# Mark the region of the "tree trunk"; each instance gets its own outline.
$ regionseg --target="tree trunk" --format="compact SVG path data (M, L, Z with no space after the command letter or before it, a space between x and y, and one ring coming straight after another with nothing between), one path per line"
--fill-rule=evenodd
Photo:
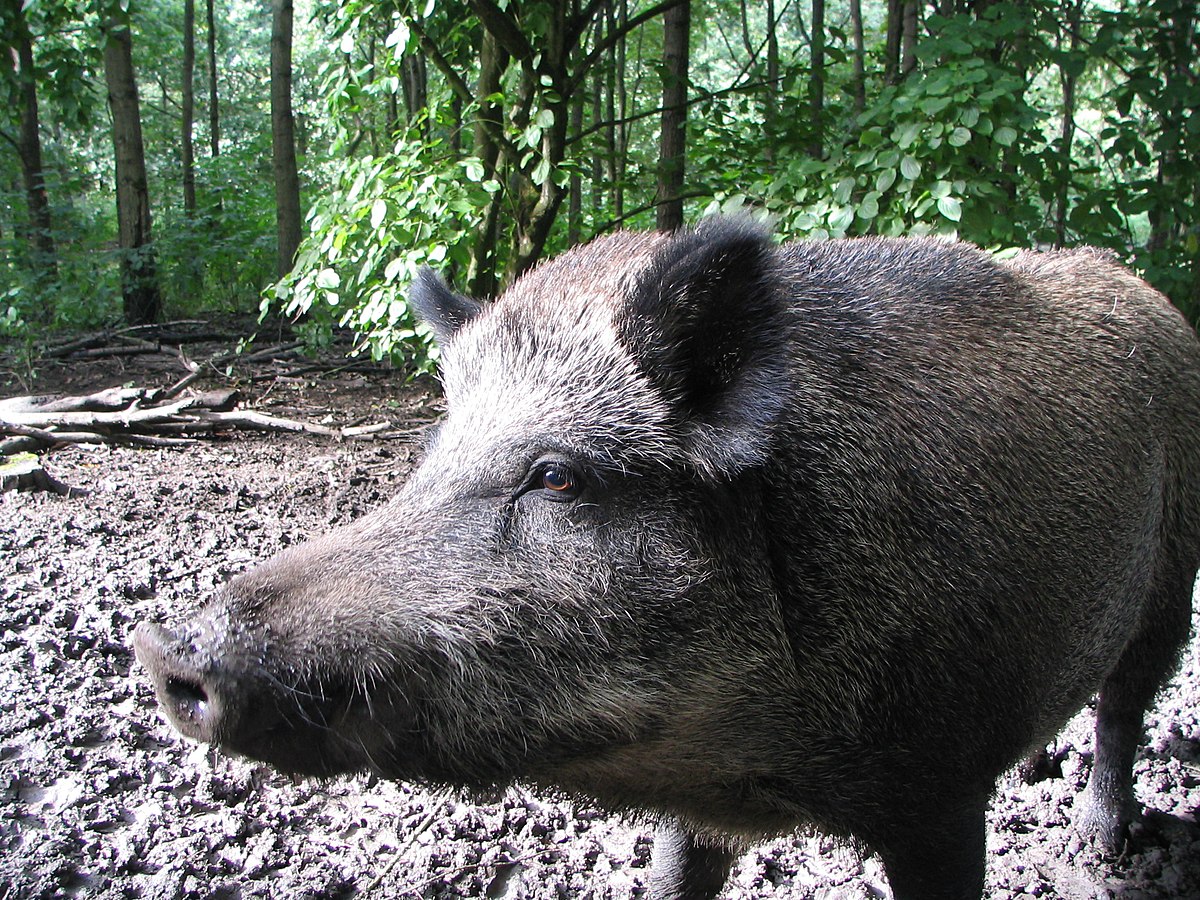
M884 80L886 84L894 85L899 83L900 77L901 42L903 30L903 17L904 7L903 0L887 0L885 45L884 52Z
M1061 129L1055 203L1055 238L1057 246L1062 247L1066 244L1070 180L1072 169L1072 150L1075 127L1076 87L1078 74L1074 66L1079 47L1083 0L1076 0L1066 9L1069 49L1065 61L1060 63L1060 77L1063 99Z
M483 162L485 180L498 178L501 162L500 138L503 109L499 103L489 99L501 91L501 80L510 59L491 32L484 30L481 38L479 79L476 90L478 105L474 130L474 155ZM476 297L494 296L497 290L497 252L501 198L498 191L488 202L477 230L466 280L466 287L469 294Z
M553 114L553 121L542 129L539 166L546 168L544 177L537 183L537 168L532 177L522 179L529 188L529 198L532 202L527 211L522 198L518 198L514 250L506 269L506 281L510 283L534 265L540 257L565 195L564 189L558 186L554 173L565 159L568 110L571 99L568 63L575 44L568 44L566 4L551 4L547 33L540 66L536 69L524 58L522 82L513 122L519 129L529 124L530 106L536 92L540 92L543 108Z
M1182 236L1183 223L1180 219L1180 195L1186 196L1187 188L1180 184L1180 177L1193 178L1184 141L1187 118L1196 112L1189 108L1185 100L1195 83L1195 75L1191 70L1193 55L1189 52L1195 43L1195 5L1182 0L1162 6L1162 15L1153 41L1162 68L1163 100L1158 103L1155 112L1160 124L1159 136L1154 144L1158 155L1156 180L1164 202L1156 204L1149 210L1150 233L1146 248L1153 251L1165 249Z
M271 43L271 100L273 165L275 189L277 233L277 274L281 278L291 270L301 238L301 215L298 173L295 146L294 119L291 103L292 64L291 59L293 8L292 0L273 0L273 21Z
M16 41L15 61L17 68L16 75L19 86L19 130L17 144L30 223L30 262L39 291L57 278L57 252L52 227L52 219L46 190L40 138L39 111L33 60L32 37L29 32L21 2L14 0L12 7L15 12L14 30ZM42 305L40 296L34 314L44 321L49 321L51 310Z
M428 105L428 75L425 57L421 54L406 53L401 62L403 81L403 90L408 120L410 125ZM428 122L424 130L428 133Z
M865 47L861 0L849 0L853 49L853 72L852 79L853 109L856 114L861 113L865 107Z
M820 159L824 154L822 121L823 115L825 88L825 7L824 0L812 0L811 47L811 68L809 88L810 124L812 135L808 152L813 158Z
M614 128L611 114L606 121L604 110L613 106L613 100L606 76L609 66L607 61L595 69L593 73L591 118L593 126L599 126L607 121L608 124L600 128L598 139L592 146L591 187L591 209L593 222L600 222L603 216L604 202L604 187L606 180L608 162L612 159Z
M582 240L582 177L578 168L572 170L569 183L568 212L568 244L573 247ZM578 135L582 130L585 95L582 90L577 92L570 105L570 133Z
M664 13L663 94L657 197L656 224L660 231L672 231L681 227L684 221L682 196L685 172L687 99L687 82L689 55L690 17L690 0L670 8Z
M125 319L132 325L149 324L161 317L162 301L157 282L151 230L151 218L137 90L132 63L132 42L128 23L113 20L107 24L104 54L104 67L113 124L120 258Z
M777 22L774 0L767 0L766 9L768 31L766 49L767 53L764 119L765 132L764 157L769 164L775 161L775 145L778 133L779 61L779 52L777 34Z
M216 37L214 7L214 0L206 0L207 40L209 102L210 152L213 159L220 155L220 123L218 89L218 79L216 49Z
M916 67L916 54L918 19L918 6L915 0L904 0L903 13L901 68L901 77L908 75Z
M195 24L195 0L184 0L183 64L181 98L181 152L183 203L185 212L191 214L195 212L196 204L193 135L194 111Z

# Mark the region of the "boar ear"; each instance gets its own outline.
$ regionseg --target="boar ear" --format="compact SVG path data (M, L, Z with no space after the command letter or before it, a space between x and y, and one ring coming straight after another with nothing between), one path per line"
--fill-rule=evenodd
M458 294L449 288L439 275L427 267L421 267L409 293L409 302L418 317L431 328L440 344L445 345L460 328L482 311L483 305L476 301Z
M623 339L650 380L677 405L684 446L696 467L708 474L727 477L766 460L788 389L787 345L790 331L779 261L766 232L750 220L717 218L671 237L639 279L619 324Z

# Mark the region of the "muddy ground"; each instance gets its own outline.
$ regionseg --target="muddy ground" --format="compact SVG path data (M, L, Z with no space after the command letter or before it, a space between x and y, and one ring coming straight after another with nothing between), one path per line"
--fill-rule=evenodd
M182 741L165 723L129 647L130 631L143 618L171 622L187 616L224 580L278 549L348 521L384 501L402 483L418 452L420 428L438 412L437 390L429 383L405 387L383 374L268 379L248 387L246 404L269 412L337 424L385 419L407 434L399 439L343 442L322 438L233 433L179 450L69 447L46 456L50 474L88 494L70 499L45 494L6 493L0 503L0 899L67 897L163 898L620 898L644 896L652 829L647 823L613 817L585 803L513 789L498 800L474 802L419 786L357 779L295 783L265 768ZM1050 774L1029 784L1015 774L1001 780L989 818L989 897L1200 898L1200 731L1196 647L1148 720L1136 768L1138 798L1153 811L1121 860L1102 860L1071 831L1072 808L1091 763L1090 710L1082 711L1051 748ZM740 860L722 898L889 898L879 861L818 835L789 835L754 849ZM179 373L145 363L132 368L105 361L49 367L34 388L88 392L121 384L169 384ZM13 383L0 396L24 393Z

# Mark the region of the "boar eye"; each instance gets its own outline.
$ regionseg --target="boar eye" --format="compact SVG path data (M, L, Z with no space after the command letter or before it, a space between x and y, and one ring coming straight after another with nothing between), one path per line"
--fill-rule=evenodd
M567 501L575 499L580 493L583 486L582 481L575 468L567 463L555 460L543 462L536 467L528 484L529 488L541 490L546 499L558 501Z

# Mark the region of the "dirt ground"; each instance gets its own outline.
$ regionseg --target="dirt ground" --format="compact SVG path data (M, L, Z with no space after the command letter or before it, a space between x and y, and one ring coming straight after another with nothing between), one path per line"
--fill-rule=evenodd
M338 424L385 419L408 432L401 440L340 442L325 438L233 433L177 450L69 447L46 456L51 475L89 493L73 498L27 493L0 494L0 899L65 897L214 898L622 898L643 896L653 831L647 823L610 816L585 804L514 788L497 800L475 802L420 786L359 779L295 783L270 770L181 740L165 723L128 644L132 626L144 619L173 622L187 616L223 581L282 547L351 520L391 496L415 463L420 427L438 414L437 393L429 383L400 388L383 375L344 374L313 381L297 378L261 382L248 391L246 404L272 413ZM1102 860L1071 831L1072 807L1091 766L1091 712L1084 710L1050 748L1049 774L1029 784L1014 773L1000 781L990 814L988 891L991 898L1200 898L1200 710L1196 647L1149 718L1136 769L1138 798L1152 811L1121 860ZM889 898L879 861L818 835L789 835L757 847L740 859L722 898ZM109 361L47 369L36 388L81 393L126 383L155 386L176 377L146 366L124 369ZM0 396L25 393L11 383Z

